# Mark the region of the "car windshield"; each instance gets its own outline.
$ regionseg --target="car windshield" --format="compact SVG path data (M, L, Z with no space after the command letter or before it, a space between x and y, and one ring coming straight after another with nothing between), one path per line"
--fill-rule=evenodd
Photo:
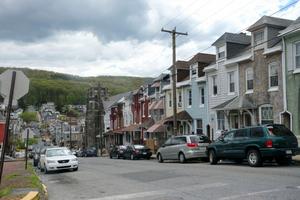
M62 156L72 155L71 151L67 149L50 149L52 150L48 150L46 154L47 157Z
M270 134L274 136L294 136L294 135L289 129L284 126L269 126L267 127Z
M126 146L119 146L119 149L124 150L126 149Z

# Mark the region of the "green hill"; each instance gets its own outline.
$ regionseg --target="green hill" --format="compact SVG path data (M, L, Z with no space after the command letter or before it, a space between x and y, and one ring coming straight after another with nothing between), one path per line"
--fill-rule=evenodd
M15 69L23 71L30 80L30 86L29 93L18 101L21 107L25 107L28 105L34 105L39 106L43 103L48 102L54 102L57 106L60 111L63 105L70 104L86 104L86 92L89 87L95 85L99 83L104 87L108 88L109 95L113 95L129 91L136 89L140 86L151 80L151 78L134 77L118 76L109 76L87 77L83 77L59 73L41 70L34 70L26 68L13 68ZM0 73L4 72L7 68L0 68Z

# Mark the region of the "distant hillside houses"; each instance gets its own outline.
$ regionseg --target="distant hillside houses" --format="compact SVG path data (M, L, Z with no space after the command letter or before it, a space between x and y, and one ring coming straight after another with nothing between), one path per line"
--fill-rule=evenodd
M262 124L275 123L285 124L300 138L300 36L300 16L296 21L267 16L263 16L247 28L248 33L224 33L212 44L215 48L215 54L196 53L190 60L176 62L177 124L176 124L179 134L204 134L215 140L223 131ZM165 139L173 134L173 109L171 73L173 66L169 66L170 73L161 75L148 84L143 85L136 90L110 97L108 101L104 101L105 117L105 142L106 146L117 144L145 143L155 150L160 146Z

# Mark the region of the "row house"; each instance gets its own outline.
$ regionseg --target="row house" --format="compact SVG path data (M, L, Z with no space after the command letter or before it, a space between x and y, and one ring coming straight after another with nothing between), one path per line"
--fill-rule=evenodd
M233 57L250 44L251 41L250 37L243 33L238 34L230 33L225 33L211 45L215 46L216 52L216 62L208 66L204 70L208 85L208 110L207 117L209 118L210 132L212 133L211 138L213 139L219 136L222 130L233 128L237 128L236 125L237 118L235 113L231 113L229 117L229 113L225 111L223 103L235 98L239 95L238 86L238 67L236 64L228 65L226 63L227 60Z
M215 54L209 54L199 53L195 55L188 61L177 61L175 74L176 90L177 124L173 124L173 102L171 74L162 74L150 84L145 85L134 91L128 96L121 96L110 109L110 131L120 134L120 143L124 144L131 143L145 143L153 149L162 144L165 139L173 134L173 126L177 126L178 134L206 134L212 139L216 139L223 131L262 124L275 123L281 123L292 129L296 134L300 132L300 103L300 18L294 21L267 16L263 16L246 30L251 34L239 33L225 33L212 44L215 48ZM172 71L173 65L168 69Z
M284 30L280 31L280 35L282 38L283 47L282 52L283 50L282 62L283 78L282 76L283 82L283 90L284 100L283 105L284 109L281 114L282 118L281 122L291 129L297 136L300 141L300 17L293 22Z

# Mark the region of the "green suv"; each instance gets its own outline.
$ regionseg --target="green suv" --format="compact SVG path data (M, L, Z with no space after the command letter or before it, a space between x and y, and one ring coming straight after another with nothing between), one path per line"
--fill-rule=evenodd
M275 159L277 163L281 165L288 164L291 160L293 155L299 154L299 151L297 139L293 133L287 128L283 125L277 124L270 124L261 126L251 127L229 131L220 137L214 142L210 144L207 148L207 154L209 158L210 164L215 165L220 159L229 159L234 160L241 163L246 158L251 167L257 167L262 165L263 161L267 160L271 160Z

